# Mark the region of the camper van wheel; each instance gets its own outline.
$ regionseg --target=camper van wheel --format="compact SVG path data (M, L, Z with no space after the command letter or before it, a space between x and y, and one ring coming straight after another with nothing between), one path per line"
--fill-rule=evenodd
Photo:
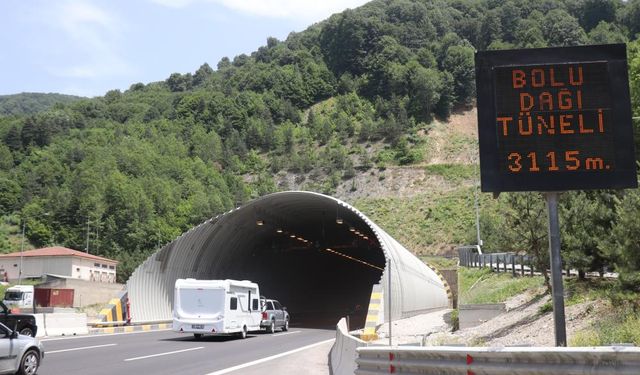
M198 333L194 333L194 336L195 340L200 340L202 338L203 334Z
M243 326L243 328L240 334L240 336L243 340L244 339L247 337L247 327L245 326Z
M288 331L289 327L289 319L286 319L284 324L282 328L282 331Z
M269 333L274 333L275 331L275 327L276 327L275 323L275 319L274 321L272 318L271 323L267 330L268 330Z

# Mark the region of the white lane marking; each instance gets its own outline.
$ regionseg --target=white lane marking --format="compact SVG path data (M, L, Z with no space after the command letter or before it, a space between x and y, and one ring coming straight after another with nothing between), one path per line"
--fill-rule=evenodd
M123 335L136 334L150 333L157 332L170 331L173 329L158 329L156 330L142 331L124 332L105 334L102 333L98 334L90 334L78 336L60 337L43 338L39 338L41 342L52 341L70 340L77 339L95 338L111 336Z
M333 341L336 339L330 339L309 345L293 350L275 355L250 362L240 365L221 370L215 371L205 375L220 375L225 374L265 362L282 357L312 348L313 347L328 343Z
M46 355L47 355L64 352L74 351L90 349L99 348L103 347L116 346L117 344L113 343L115 344L108 344L91 346L74 348L58 350L51 351L47 351L45 350Z
M289 335L290 334L300 333L302 331L288 331L290 332L285 332L277 334L272 335L272 337L274 336L278 337L277 336Z
M186 349L168 352L155 354L151 355L137 357L125 359L124 361L132 361L150 358L180 353L190 351L202 349L205 347L196 347L194 348Z

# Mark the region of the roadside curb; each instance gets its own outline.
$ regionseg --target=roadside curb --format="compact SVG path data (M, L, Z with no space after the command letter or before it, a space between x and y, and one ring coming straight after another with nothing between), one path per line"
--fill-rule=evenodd
M89 328L89 335L107 334L120 333L125 333L145 331L149 331L169 329L172 327L172 323L162 323L158 324L153 324L135 325L127 326L109 327L93 328Z

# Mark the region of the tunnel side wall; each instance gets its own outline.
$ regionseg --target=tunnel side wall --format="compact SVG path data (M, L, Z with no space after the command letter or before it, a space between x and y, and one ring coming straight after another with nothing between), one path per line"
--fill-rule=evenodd
M392 237L355 208L343 202L339 203L356 212L367 224L374 231L387 259L387 265L380 281L383 286L384 297L386 309L391 306L391 320L411 317L432 310L447 307L449 303L448 296L443 282L436 272L409 251ZM384 313L386 323L389 318L389 313L387 309ZM389 277L389 260L391 264L391 281Z
M215 228L210 219L187 232L152 255L137 268L127 282L127 288L129 295L131 318L133 322L142 322L166 320L172 320L172 311L175 280L179 278L212 278L203 272L198 272L201 258L206 244L206 240L213 232Z

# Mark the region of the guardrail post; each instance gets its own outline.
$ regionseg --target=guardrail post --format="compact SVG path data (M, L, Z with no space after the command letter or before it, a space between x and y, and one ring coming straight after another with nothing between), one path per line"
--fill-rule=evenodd
M497 273L500 273L500 256L498 255L496 255L496 267Z
M516 277L515 259L515 255L511 255L510 258L511 256L512 273L512 277Z
M521 276L523 276L523 278L525 274L524 267L524 256L522 255L520 255L520 260L519 264L520 262L521 272Z
M489 254L489 262L492 273L494 271L493 266L493 254Z

